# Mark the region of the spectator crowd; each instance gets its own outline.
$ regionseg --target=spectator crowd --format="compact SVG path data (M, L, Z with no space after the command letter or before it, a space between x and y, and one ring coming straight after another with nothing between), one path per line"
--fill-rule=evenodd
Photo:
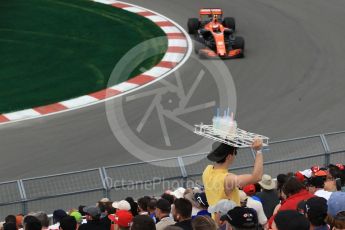
M275 230L345 230L345 168L343 164L329 165L325 167L313 166L309 169L277 175L275 179L264 173L263 165L262 140L255 140L251 146L256 154L253 170L250 174L236 175L231 172L231 166L235 160L238 149L224 144L216 143L212 146L212 150L207 157L213 164L207 166L202 174L203 187L184 188L180 187L173 191L167 191L159 197L144 196L135 201L132 197L128 197L123 200L113 202L106 198L100 199L95 206L80 206L74 209L66 210L58 209L53 212L52 220L42 211L29 213L25 215L8 215L0 226L1 230L123 230L127 229L136 230L250 230L270 229Z

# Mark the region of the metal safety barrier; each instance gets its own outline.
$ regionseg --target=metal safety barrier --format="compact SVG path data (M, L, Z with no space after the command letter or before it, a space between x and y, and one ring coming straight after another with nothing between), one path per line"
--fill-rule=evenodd
M44 211L51 214L55 209L67 209L76 208L80 205L91 205L103 197L107 197L113 200L120 200L130 196L136 198L146 195L158 196L168 189L172 190L178 187L188 187L201 185L201 174L206 165L211 164L206 158L207 152L147 162L140 162L72 172L5 182L0 183L0 221L9 214L27 213L31 211ZM331 163L345 163L345 131L332 133L272 142L269 146L269 150L264 152L264 173L275 176L281 173L293 172L311 167L313 165L327 165ZM254 155L250 148L239 149L236 161L231 167L231 171L238 174L251 172L254 161ZM167 168L161 165L170 165Z

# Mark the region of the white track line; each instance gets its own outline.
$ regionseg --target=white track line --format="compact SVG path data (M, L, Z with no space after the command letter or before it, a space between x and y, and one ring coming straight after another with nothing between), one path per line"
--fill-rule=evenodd
M70 99L59 103L68 108L73 108L78 107L92 103L98 101L96 98L86 95L79 97L72 99Z
M122 82L124 83L121 83L112 87L109 88L116 90L123 92L126 92L127 91L135 88L139 86L140 85L132 83L126 82Z
M41 116L41 114L36 111L32 109L25 109L27 110L23 110L16 112L4 114L2 115L4 116L10 120L13 121L24 119L25 119L33 117Z

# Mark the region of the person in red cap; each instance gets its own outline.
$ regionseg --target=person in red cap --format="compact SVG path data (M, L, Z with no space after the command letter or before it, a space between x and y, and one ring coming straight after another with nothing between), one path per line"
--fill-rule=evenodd
M312 175L313 176L314 176L316 172L320 171L320 167L316 165L315 165L311 167Z
M296 178L296 179L302 183L304 183L305 179L304 175L300 172L298 171L294 174Z
M250 197L255 200L261 203L261 199L260 198L256 196L257 189L255 184L251 184L244 186L242 189L245 194L249 197ZM258 183L257 185L259 186Z
M131 209L130 203L129 202L125 200L123 200L116 202L118 201L113 202L112 206L117 210L115 214L109 215L108 217L111 221L111 230L118 230L129 229L131 223L133 218L132 212L130 211Z
M252 196L256 193L256 189L254 184L251 184L247 185L243 187L243 191L245 192L247 196Z
M111 230L122 230L129 229L133 219L133 217L130 211L124 210L119 210L113 215L109 215L108 217L111 221L112 223Z

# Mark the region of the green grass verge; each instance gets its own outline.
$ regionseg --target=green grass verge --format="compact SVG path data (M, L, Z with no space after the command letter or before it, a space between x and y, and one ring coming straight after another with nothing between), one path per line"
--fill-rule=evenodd
M165 36L164 32L151 21L133 13L109 6L85 0L1 0L0 6L0 114L53 103L73 98L106 88L113 69L116 64L131 48L144 41L156 37ZM146 60L140 60L140 54L135 61L141 63L131 71L129 78L141 73L143 69L148 69L159 62L167 48L167 38L158 44L150 44L149 50L160 53ZM119 77L111 82L116 83L127 80L128 77Z

